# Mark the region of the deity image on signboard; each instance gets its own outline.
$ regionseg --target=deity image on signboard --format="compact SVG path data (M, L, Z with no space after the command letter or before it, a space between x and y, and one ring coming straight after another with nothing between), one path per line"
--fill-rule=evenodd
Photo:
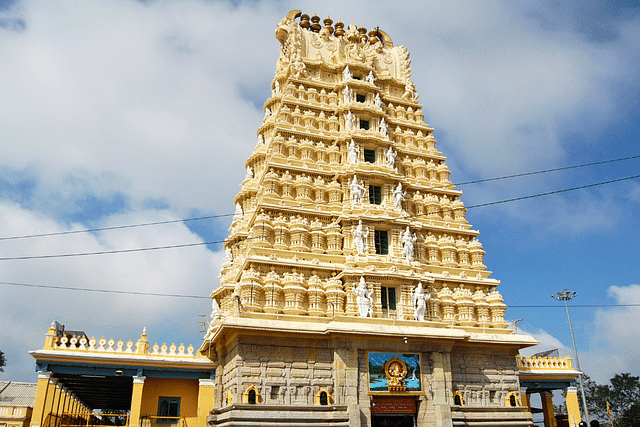
M369 378L369 392L406 392L422 392L420 354L416 353L390 353L368 352Z

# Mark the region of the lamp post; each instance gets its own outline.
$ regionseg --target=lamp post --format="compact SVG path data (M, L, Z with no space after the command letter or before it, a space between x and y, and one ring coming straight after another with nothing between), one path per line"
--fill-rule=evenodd
M583 384L582 377L582 373L580 369L577 351L573 332L572 325L567 302L576 296L577 296L577 292L569 291L565 288L562 292L559 292L555 295L550 295L555 299L564 301L567 313L570 329L576 364L576 368L580 373L579 378L580 386L582 397L583 404L587 421L590 425L590 420L589 413L587 407L585 394Z

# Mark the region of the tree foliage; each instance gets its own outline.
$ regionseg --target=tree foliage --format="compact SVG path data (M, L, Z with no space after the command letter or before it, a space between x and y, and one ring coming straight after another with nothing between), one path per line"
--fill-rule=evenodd
M0 353L0 372L4 372L4 370L3 368L6 364L6 360L3 352L1 350Z
M591 417L602 421L610 419L607 410L607 402L609 402L611 410L611 414L615 422L621 426L622 420L631 420L640 414L640 407L637 406L640 399L640 377L632 375L628 373L616 374L610 380L610 384L603 385L597 384L586 375L583 376L587 406ZM637 422L636 424L625 424L625 426L638 426Z

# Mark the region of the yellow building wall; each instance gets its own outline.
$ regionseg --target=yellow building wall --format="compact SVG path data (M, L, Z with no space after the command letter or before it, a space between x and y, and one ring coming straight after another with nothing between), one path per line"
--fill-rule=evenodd
M193 420L187 420L188 427L195 427L195 423L197 416L199 383L197 379L193 380L189 379L174 379L152 378L147 377L144 382L140 412L140 416L157 416L159 397L180 397L180 417L193 418Z

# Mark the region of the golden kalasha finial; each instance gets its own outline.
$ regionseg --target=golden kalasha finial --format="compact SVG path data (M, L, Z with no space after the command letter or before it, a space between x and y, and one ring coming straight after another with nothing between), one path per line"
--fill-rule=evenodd
M379 31L378 33L379 27L376 27L369 32L369 41L372 45L378 42L379 40Z
M315 12L314 15L311 19L312 23L311 28L312 31L317 33L320 31L322 27L319 22L320 22L320 18Z
M368 40L367 33L367 29L362 26L359 27L361 28L357 29L361 36L361 40L364 42L366 42Z
M310 28L309 15L307 14L302 14L300 18L300 26L305 29L309 29Z
M329 16L330 15L327 15L327 19L326 17L323 22L325 25L325 27L324 28L328 30L331 35L334 31L332 24L333 22Z
M337 37L341 37L345 34L344 27L344 23L343 23L339 20L338 20L335 25L335 34L333 34Z

